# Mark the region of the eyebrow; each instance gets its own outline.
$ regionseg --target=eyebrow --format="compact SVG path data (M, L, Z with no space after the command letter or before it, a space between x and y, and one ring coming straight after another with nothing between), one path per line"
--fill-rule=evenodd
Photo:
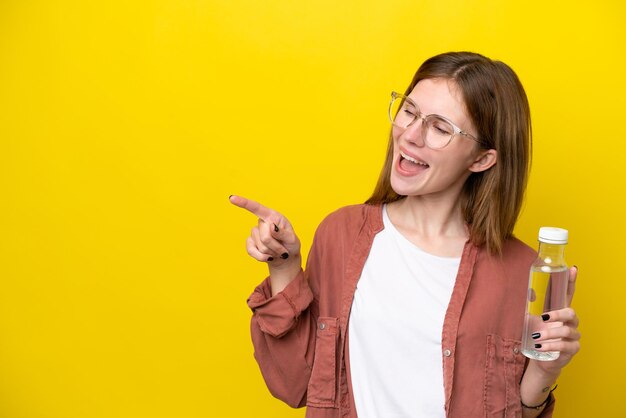
M450 122L456 126L458 126L451 118L435 113L429 114L425 114L422 110L420 106L418 105L414 99L408 96L405 96L406 100L413 104L414 105L418 108L420 112L424 117L429 116L435 116L443 119L449 122Z

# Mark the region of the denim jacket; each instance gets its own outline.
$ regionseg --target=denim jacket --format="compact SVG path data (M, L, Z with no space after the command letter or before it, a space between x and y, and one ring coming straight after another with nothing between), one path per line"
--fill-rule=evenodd
M383 229L381 205L356 205L342 208L328 216L318 227L305 269L281 292L272 296L268 277L255 290L247 302L252 311L251 330L256 359L271 394L293 407L307 406L306 416L310 418L357 418L351 387L348 341L348 322L355 289L375 235ZM442 350L446 417L521 417L520 384L527 362L520 349L529 267L537 255L533 250L514 237L504 243L502 255L492 255L483 247L477 247L468 241L465 245L451 299L445 316L442 334ZM551 417L554 406L552 398L540 417Z

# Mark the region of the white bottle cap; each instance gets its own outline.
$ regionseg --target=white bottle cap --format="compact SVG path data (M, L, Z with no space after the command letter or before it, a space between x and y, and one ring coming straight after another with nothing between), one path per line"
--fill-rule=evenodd
M560 228L552 227L541 227L539 231L539 241L542 242L552 244L567 244L568 240L568 230Z

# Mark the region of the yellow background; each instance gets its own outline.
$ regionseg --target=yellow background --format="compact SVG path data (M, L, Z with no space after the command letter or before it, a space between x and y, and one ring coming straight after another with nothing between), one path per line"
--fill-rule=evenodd
M6 0L0 1L0 418L185 417L302 417L305 411L289 409L268 394L252 356L245 300L266 269L246 256L243 242L256 219L228 204L229 194L242 194L280 210L292 220L307 250L318 222L332 209L367 199L381 166L389 127L385 115L391 89L403 90L417 67L426 57L449 50L474 50L509 63L524 82L531 103L535 135L533 168L526 204L515 233L535 248L538 227L551 224L571 230L566 259L581 268L574 306L582 319L583 349L559 380L557 417L622 416L626 369L624 321L624 157L626 153L624 59L626 6L619 0L584 2L549 1L265 0L156 0L152 1Z

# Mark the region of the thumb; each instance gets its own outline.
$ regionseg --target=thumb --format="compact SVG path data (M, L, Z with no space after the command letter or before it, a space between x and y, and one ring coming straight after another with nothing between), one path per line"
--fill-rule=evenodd
M280 241L287 239L291 235L293 235L293 229L287 220L282 216L279 220L273 220L270 226L270 230L272 237Z
M292 226L289 222L285 217L281 216L279 219L273 220L270 226L270 232L273 238L284 244L290 251L299 250L299 240Z

